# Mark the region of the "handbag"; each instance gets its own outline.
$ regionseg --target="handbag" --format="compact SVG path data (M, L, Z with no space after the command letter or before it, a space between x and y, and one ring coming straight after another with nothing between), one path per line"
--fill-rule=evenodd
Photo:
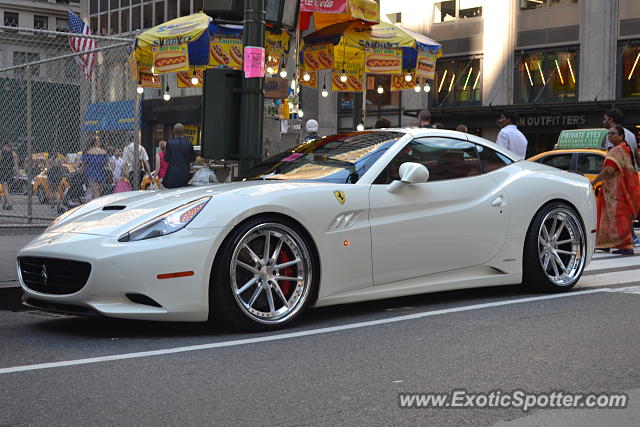
M116 184L113 193L117 193L124 192L132 191L133 189L130 183L125 179L119 179Z

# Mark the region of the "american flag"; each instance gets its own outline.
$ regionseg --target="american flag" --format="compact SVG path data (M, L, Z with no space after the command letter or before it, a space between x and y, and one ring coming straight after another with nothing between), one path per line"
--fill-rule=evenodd
M94 49L97 47L94 39L83 37L75 37L69 36L69 42L72 52L79 53ZM83 73L87 80L91 80L93 75L93 68L95 61L96 52L93 52L88 54L76 56L76 61L82 69ZM89 27L76 15L72 12L68 10L68 21L69 27L72 33L86 35L91 35Z

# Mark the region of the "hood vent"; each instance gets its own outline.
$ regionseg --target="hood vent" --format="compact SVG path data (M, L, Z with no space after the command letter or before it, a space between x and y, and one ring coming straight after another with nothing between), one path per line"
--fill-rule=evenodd
M105 211L118 211L123 210L127 207L124 205L112 205L108 206L104 206L102 210Z

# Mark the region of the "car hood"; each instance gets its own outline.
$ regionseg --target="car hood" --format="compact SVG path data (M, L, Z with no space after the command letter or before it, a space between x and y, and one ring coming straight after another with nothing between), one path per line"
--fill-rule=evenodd
M273 193L311 186L333 186L337 184L297 181L284 181L270 180L268 181L251 181L196 187L187 187L175 190L139 191L113 194L96 199L58 218L46 232L53 233L78 233L111 236L119 236L136 227L173 209L203 197L210 197L215 198L225 194L238 193L251 197L261 194ZM204 209L211 209L211 203Z

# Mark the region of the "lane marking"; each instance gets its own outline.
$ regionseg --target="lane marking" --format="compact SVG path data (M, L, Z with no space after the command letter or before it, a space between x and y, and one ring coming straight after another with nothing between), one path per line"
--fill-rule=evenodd
M387 324L441 315L531 302L586 295L590 294L608 292L607 288L582 291L523 298L464 306L412 314L350 324L275 335L245 339L171 348L159 350L147 351L89 358L11 367L5 368L0 368L0 374L4 374L54 368L80 365L171 354L202 350L237 346L296 338L367 327Z
M594 275L612 273L619 272L636 270L640 269L640 265L633 265L629 266L626 266L607 268L596 270L588 270L583 272L582 276L590 276Z
M607 289L606 292L616 292L625 293L636 294L640 294L640 286L633 286L629 287L625 287L619 288Z

